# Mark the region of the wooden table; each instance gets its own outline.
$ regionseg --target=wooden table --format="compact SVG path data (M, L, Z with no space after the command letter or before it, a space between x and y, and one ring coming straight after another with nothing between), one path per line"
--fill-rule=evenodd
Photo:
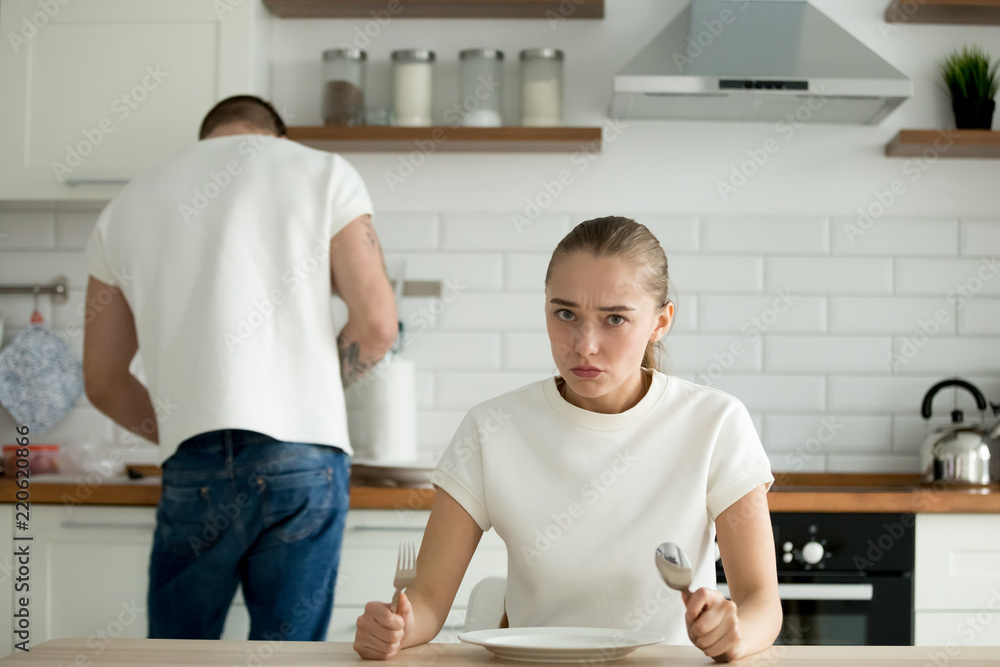
M276 642L116 639L98 652L92 639L56 639L31 647L29 654L22 653L0 660L1 665L24 665L34 667L86 667L107 665L137 667L190 667L198 665L214 665L257 667L324 667L362 663L373 666L380 663L361 660L347 642ZM996 667L1000 662L1000 647L797 647L773 647L766 652L745 658L736 664L752 667L925 667L929 665L955 667ZM433 665L491 665L497 667L540 664L495 659L486 649L466 644L428 644L405 650L390 663L397 666L426 667ZM629 667L649 666L702 667L716 664L693 647L671 646L653 646L639 649L620 661L608 664Z

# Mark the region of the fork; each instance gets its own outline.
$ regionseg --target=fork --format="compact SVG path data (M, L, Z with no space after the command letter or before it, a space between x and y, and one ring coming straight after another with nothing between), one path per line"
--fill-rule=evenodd
M395 590L391 603L391 611L395 614L397 607L400 595L403 589L413 584L416 578L416 550L413 542L401 542L399 546L396 571L393 583Z

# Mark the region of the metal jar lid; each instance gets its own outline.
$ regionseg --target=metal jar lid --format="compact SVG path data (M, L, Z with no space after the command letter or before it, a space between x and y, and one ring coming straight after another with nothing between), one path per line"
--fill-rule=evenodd
M399 62L433 62L435 59L435 52L424 49L407 49L405 50L396 50L391 53L391 60Z
M535 59L541 59L564 60L564 54L561 50L552 48L536 48L532 49L525 49L520 52L520 60Z
M355 48L336 48L323 51L322 57L323 61L339 59L356 60L363 61L367 59L367 55L365 51Z
M471 58L478 58L500 60L504 60L504 55L502 51L497 49L481 48L476 49L468 49L460 51L459 56L460 60L463 60Z

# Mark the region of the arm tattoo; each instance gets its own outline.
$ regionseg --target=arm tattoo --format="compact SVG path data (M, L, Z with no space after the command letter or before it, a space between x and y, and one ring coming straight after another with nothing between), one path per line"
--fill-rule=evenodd
M346 388L361 378L374 366L375 362L361 360L360 346L357 341L347 341L342 332L337 338L340 362L340 369L343 386Z

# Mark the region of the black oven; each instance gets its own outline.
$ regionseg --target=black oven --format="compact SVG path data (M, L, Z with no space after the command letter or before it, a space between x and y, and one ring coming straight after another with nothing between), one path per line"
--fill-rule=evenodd
M914 516L910 514L818 514L772 513L771 518L775 540L779 588L784 616L783 628L776 644L841 645L913 645L913 614ZM728 593L721 561L716 564L720 589Z

